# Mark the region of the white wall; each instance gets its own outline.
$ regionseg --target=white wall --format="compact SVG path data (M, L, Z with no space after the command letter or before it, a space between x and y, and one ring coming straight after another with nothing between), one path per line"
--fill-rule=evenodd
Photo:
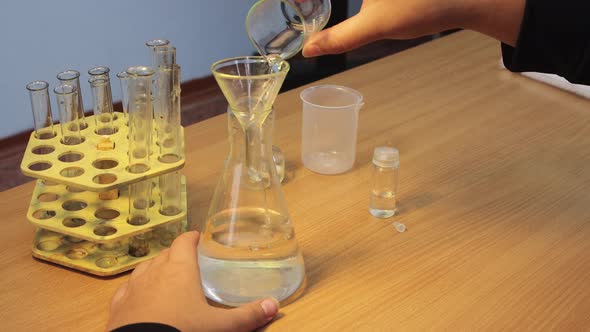
M361 7L362 1L363 0L348 0L348 17L354 16L354 15L358 13ZM333 0L336 1L338 0Z
M56 80L55 75L63 69L76 69L82 73L81 79L85 110L93 108L86 70L97 65L105 65L111 68L112 91L115 101L120 100L120 86L114 74L131 65L150 64L149 53L143 42L155 38L168 38L177 48L177 61L181 66L184 81L208 75L211 62L225 57L251 54L254 50L248 40L244 26L246 13L255 0L37 0L3 1L0 10L0 62L3 68L0 77L0 139L31 128L33 123L26 84L34 80L47 80L53 90ZM53 93L51 92L54 120L58 119Z

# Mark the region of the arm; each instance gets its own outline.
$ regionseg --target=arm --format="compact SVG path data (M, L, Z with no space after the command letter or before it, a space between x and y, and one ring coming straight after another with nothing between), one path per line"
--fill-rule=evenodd
M345 52L375 40L388 38L395 39L404 39L413 38L455 28L464 28L474 30L490 36L503 42L502 49L506 67L513 71L535 71L558 74L575 83L590 84L590 20L586 18L590 11L590 2L582 0L452 0L445 1L432 0L364 0L361 10L357 15L331 28L318 33L310 38L303 51L304 56L312 56Z
M436 33L455 28L466 28L478 31L489 35L511 45L515 45L517 39L526 0L448 0L444 1L436 0L364 0L360 12L347 20L331 28L320 32L312 36L305 46L303 52L304 56L315 56L325 54L343 53L379 39L408 39Z

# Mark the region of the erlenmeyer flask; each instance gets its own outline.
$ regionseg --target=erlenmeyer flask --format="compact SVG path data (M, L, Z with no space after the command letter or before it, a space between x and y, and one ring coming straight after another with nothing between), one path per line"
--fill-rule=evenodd
M305 274L303 259L294 236L294 232L272 156L272 105L289 69L288 63L273 64L274 71L270 70L268 62L262 57L239 57L220 61L212 65L212 71L229 103L228 114L230 151L211 203L207 221L202 233L198 251L202 282L206 296L215 301L228 305L237 306L256 299L272 296L281 301L293 294L303 285Z

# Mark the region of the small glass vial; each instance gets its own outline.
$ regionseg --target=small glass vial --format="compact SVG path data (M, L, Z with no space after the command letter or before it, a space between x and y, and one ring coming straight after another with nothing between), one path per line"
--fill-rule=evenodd
M373 171L372 186L369 205L369 212L374 216L380 218L388 218L394 216L396 212L396 202L397 186L399 163L399 151L395 148L387 146L382 146L374 148L373 163Z

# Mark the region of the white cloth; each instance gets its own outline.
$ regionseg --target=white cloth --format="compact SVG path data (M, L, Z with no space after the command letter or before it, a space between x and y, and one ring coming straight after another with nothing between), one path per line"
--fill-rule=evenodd
M523 72L522 75L527 77L558 88L581 96L590 99L590 86L583 85L577 84L573 84L561 77L557 75L534 72ZM506 69L501 58L500 63L501 68Z

